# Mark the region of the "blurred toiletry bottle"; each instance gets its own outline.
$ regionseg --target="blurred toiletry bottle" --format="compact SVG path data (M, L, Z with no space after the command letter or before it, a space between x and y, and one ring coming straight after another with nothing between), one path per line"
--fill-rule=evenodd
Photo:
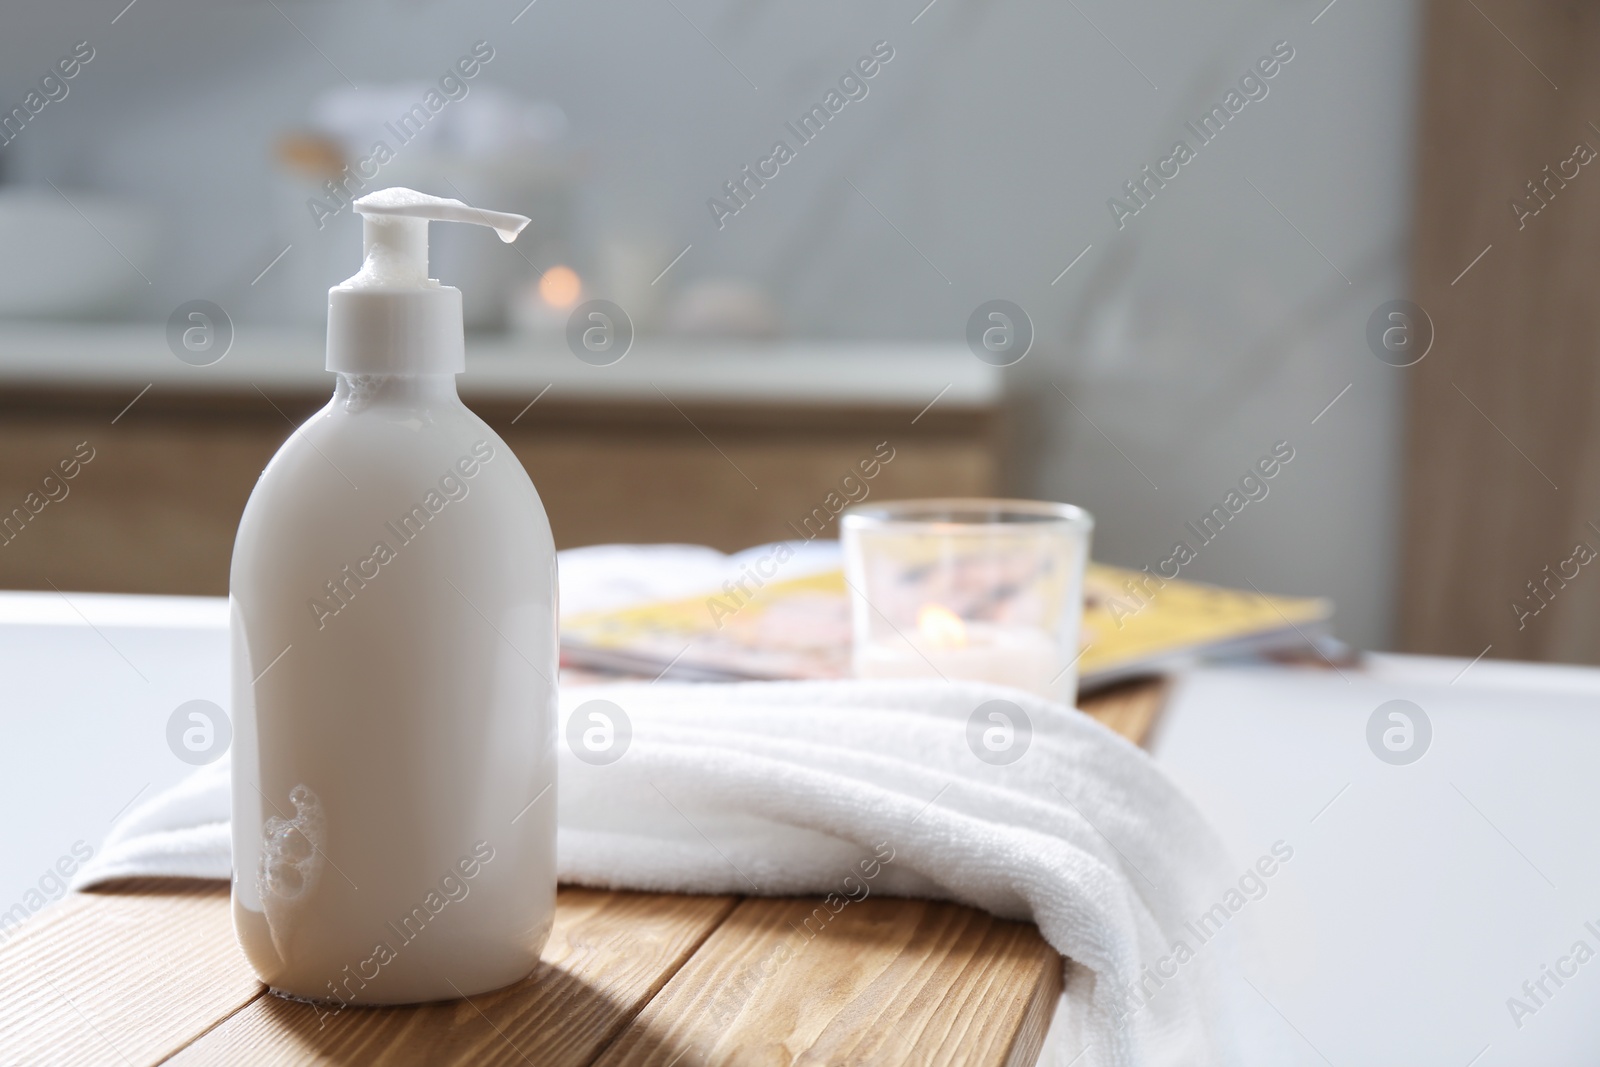
M461 291L428 278L429 220L483 224L512 241L528 220L394 187L354 201L364 220L365 260L359 273L329 290L327 368L338 375L333 399L292 435L264 470L243 513L232 560L230 596L235 740L233 750L233 913L237 935L254 970L277 993L335 1005L408 1003L469 995L514 983L534 969L551 927L555 901L556 565L551 531L536 489L508 446L457 397L455 376L465 370Z

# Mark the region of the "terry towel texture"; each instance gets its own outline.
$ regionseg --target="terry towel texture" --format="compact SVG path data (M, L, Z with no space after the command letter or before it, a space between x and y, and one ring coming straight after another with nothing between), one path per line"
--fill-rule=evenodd
M659 891L750 894L861 894L843 881L864 861L892 855L870 882L871 892L955 900L1006 918L1032 921L1067 960L1067 983L1039 1063L1134 1067L1230 1063L1218 978L1229 963L1225 936L1200 945L1184 925L1210 908L1223 881L1220 847L1197 811L1140 749L1076 711L1007 688L936 681L614 685L562 689L562 723L585 702L603 698L623 708L632 726L627 749L614 763L597 766L581 761L561 742L558 791L559 869L564 883ZM228 771L225 759L129 813L78 879L79 886L137 874L226 879L230 872ZM994 766L976 757L968 733L975 708L999 698L1022 708L1033 729L1025 753L1009 766ZM1173 964L1174 947L1181 940L1193 953Z

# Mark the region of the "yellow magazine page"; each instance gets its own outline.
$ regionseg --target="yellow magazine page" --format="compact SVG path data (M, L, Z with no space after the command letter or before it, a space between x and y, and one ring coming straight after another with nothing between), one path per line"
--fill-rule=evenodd
M848 594L842 571L831 570L766 584L749 597L720 592L562 618L562 644L564 664L654 675L670 666L678 677L775 679L848 677L850 673L850 622ZM1168 581L1158 589L1145 573L1091 563L1085 576L1085 610L1081 635L1080 685L1091 686L1209 652L1237 653L1302 642L1320 634L1332 611L1328 600L1276 597L1180 580Z
M1091 683L1125 675L1189 655L1305 643L1321 633L1333 610L1326 599L1277 597L1182 580L1168 580L1161 584L1144 572L1091 563L1085 575L1085 608L1080 643L1084 650L1079 664L1080 678Z
M850 675L850 628L849 605L842 570L831 570L765 584L750 597L715 592L679 600L652 602L620 610L588 613L561 619L562 660L576 666L608 667L655 674L671 663L682 676L762 678L842 678Z

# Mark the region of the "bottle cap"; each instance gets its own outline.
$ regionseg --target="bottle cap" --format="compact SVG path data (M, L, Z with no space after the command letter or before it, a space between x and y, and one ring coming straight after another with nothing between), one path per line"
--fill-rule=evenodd
M430 221L462 222L492 227L504 242L512 242L531 219L521 215L477 209L455 199L437 197L400 187L379 190L353 201L364 222L364 262L359 272L329 290L327 370L355 374L456 374L465 370L461 291L428 277L428 225Z

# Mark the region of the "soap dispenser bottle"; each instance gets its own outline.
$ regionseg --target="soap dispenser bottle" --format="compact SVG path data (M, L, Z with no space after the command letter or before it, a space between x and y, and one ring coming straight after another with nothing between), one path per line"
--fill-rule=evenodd
M327 369L338 375L332 400L292 434L262 473L242 516L231 565L233 915L237 936L256 974L279 995L319 1002L322 1014L350 1004L395 1004L467 996L513 983L533 971L551 928L555 898L557 576L551 529L534 485L505 442L457 397L455 376L465 370L461 291L427 277L429 220L488 225L509 242L530 220L394 187L354 201L364 220L365 259L359 273L329 291Z

